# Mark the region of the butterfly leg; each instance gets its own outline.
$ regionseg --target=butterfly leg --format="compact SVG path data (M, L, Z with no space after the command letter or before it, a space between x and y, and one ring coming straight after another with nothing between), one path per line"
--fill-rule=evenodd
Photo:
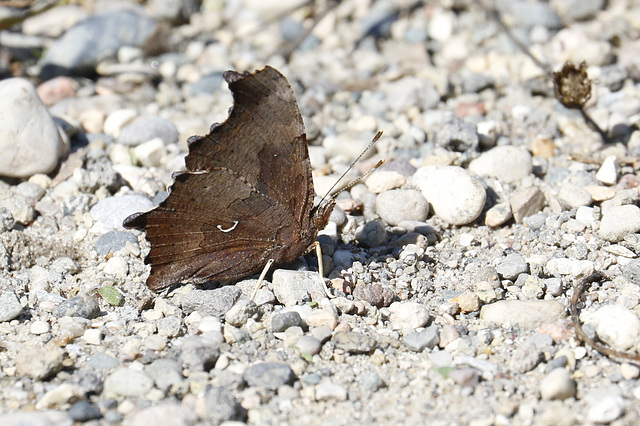
M256 296L257 292L260 288L263 281L268 271L274 262L274 259L269 259L267 263L263 269L258 279L258 281L251 295L250 299L253 301L254 297Z
M312 246L315 250L318 261L318 270L320 278L324 285L324 289L326 294L328 298L332 298L336 297L332 295L326 285L324 278L324 271L321 247L320 243L317 241L315 241Z

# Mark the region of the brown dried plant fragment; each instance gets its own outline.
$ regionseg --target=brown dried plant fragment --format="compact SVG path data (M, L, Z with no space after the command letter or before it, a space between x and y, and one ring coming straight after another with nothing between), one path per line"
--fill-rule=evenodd
M566 62L560 71L552 73L556 98L565 107L571 109L582 109L591 96L591 88L592 82L589 78L586 71L587 65L584 60L577 68L572 62Z

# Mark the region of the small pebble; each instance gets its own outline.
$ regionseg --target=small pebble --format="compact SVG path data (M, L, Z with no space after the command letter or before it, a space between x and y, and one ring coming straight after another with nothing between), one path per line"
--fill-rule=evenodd
M562 400L576 396L577 388L576 382L570 377L570 373L564 368L557 368L549 373L541 380L539 389L542 399L549 400Z
M512 146L498 146L480 155L469 164L469 170L475 174L482 176L490 176L506 183L518 182L532 172L532 161L531 154L527 151L521 148Z
M599 233L602 238L611 242L616 242L620 241L628 234L640 231L640 208L634 205L624 205L612 207L604 211L600 226Z
M315 396L317 401L326 401L330 400L343 401L347 400L348 395L346 389L342 386L338 384L331 382L327 381L321 383L316 386L315 391Z
M249 386L254 387L263 387L269 389L276 389L281 386L287 384L291 384L295 378L294 374L290 367L285 363L273 362L264 362L253 365L244 372L243 377Z
M414 332L404 336L403 339L403 343L407 349L416 352L421 352L425 349L432 349L438 344L440 340L436 326L431 326L420 332Z
M118 368L106 378L104 382L104 391L107 395L111 394L119 396L138 397L143 395L153 388L153 381L147 374L131 368Z
M512 325L517 324L526 329L535 329L544 323L551 322L566 316L564 307L561 303L555 300L502 300L482 307L480 313L480 318L486 321L490 321L500 326L508 323Z
M545 199L544 195L540 189L536 187L532 187L520 190L519 190L510 197L509 201L515 222L518 223L523 223L524 218L539 212L545 204Z
M414 329L425 326L430 321L431 317L426 307L422 304L414 302L393 302L389 308L390 314L389 318L394 329Z
M23 309L21 304L16 295L13 291L4 291L0 296L0 322L5 322L10 321L17 317L21 314Z

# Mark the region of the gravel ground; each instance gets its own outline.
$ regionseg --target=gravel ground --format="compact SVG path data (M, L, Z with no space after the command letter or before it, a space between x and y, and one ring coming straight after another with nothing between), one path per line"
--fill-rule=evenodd
M149 0L145 2L101 1L59 5L25 19L21 9L0 7L0 151L0 425L124 424L128 425L345 424L523 425L638 424L640 391L640 293L640 202L638 173L640 148L640 2L617 0L495 1L499 17L472 1L356 0L325 2L234 0ZM128 214L150 209L164 199L173 172L183 169L187 137L206 134L212 123L225 121L233 100L221 73L229 69L254 71L267 65L279 69L294 87L305 122L317 194L324 194L381 128L384 135L347 176L355 179L383 158L387 163L340 196L328 227L319 235L331 298L324 296L313 255L272 273L253 301L249 299L256 277L225 286L188 284L157 294L146 289L148 243L143 232L121 227ZM568 109L555 98L551 74L568 62L585 65L593 86L580 108ZM586 337L632 358L605 355L579 339L570 315L576 282L596 271L603 275L586 287L576 306ZM533 60L513 40L525 45Z

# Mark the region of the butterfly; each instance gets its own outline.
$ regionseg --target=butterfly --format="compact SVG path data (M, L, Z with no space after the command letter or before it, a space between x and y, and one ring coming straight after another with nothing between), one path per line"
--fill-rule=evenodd
M156 292L187 280L196 283L238 280L262 270L267 263L286 264L305 254L315 242L318 232L326 226L335 203L331 198L314 206L315 193L304 125L293 90L285 77L274 68L268 66L254 73L225 72L224 77L233 95L234 103L227 120L220 125L214 124L207 136L195 136L188 139L189 152L185 159L187 172L175 174L168 198L152 211L132 214L124 222L123 226L145 231L151 248L144 261L152 267L146 285Z

